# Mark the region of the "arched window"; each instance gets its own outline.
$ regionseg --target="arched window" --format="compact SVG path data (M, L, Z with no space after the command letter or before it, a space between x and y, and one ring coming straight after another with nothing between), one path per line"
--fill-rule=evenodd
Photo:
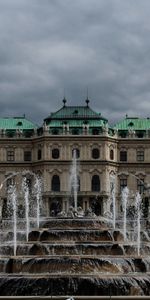
M58 175L54 175L52 179L52 191L60 191L60 179Z
M93 148L92 151L92 158L97 159L99 158L100 154L99 149L97 148Z
M114 158L114 150L112 149L110 149L110 159L113 160Z
M94 175L92 178L92 191L97 191L95 192L100 191L100 179L98 175Z
M72 150L72 157L73 157L75 153L77 159L78 158L80 157L80 150L76 148L75 148L73 149Z
M59 157L59 149L58 148L54 148L53 150L52 148L52 158L54 159L58 159Z

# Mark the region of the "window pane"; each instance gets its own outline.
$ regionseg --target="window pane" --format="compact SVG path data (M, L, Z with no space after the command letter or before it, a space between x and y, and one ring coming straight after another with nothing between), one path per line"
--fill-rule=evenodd
M114 152L112 148L110 151L110 159L113 160L114 158Z
M38 152L38 160L42 159L41 158L41 154L42 155L41 149L39 149Z
M138 179L137 182L137 189L141 195L144 191L144 179Z
M31 161L31 151L24 151L24 161Z
M127 151L120 151L120 161L127 161Z
M137 161L144 161L144 151L142 150L137 150Z
M98 159L100 155L99 150L98 148L94 148L93 150L92 148L92 158L97 159Z
M60 191L60 180L58 175L54 175L52 179L52 191Z
M56 149L52 149L52 158L54 159L58 159L59 157L59 149L55 148Z
M92 178L92 191L100 191L100 180L98 175L94 175Z
M10 161L14 161L14 151L12 150L8 150L7 153L7 160Z

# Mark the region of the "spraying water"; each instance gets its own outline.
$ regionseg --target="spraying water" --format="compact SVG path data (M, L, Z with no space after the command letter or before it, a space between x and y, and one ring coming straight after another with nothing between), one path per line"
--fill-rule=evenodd
M26 177L24 177L22 183L22 188L24 192L25 204L25 211L26 227L26 239L28 242L28 238L30 227L29 212L29 188L27 184L27 180Z
M126 186L122 191L122 196L121 194L122 201L123 217L123 227L124 239L126 242L127 238L127 230L126 228L127 224L127 213L126 215L127 211L127 203L129 195L129 190Z
M37 222L37 226L39 229L40 217L40 206L41 190L41 181L39 177L37 175L35 181L35 187L34 185L36 197L36 207L37 205L36 213L37 217L36 215Z
M16 256L17 242L17 202L16 189L15 185L11 185L9 188L8 193L8 199L11 206L12 204L13 210L13 238L14 252L14 256Z
M73 191L74 207L77 212L77 201L78 185L78 179L77 164L77 154L75 148L73 151L73 159L71 171L71 182L70 187L71 185L71 190Z
M116 206L115 191L115 176L111 175L110 178L110 197L112 202L113 214L113 227L115 230L116 224Z
M141 240L140 236L141 226L141 222L140 222L142 214L141 205L141 200L142 202L141 195L140 196L139 192L136 193L135 202L136 213L137 221L137 227L136 225L137 231L137 253L139 257L140 253L140 248Z

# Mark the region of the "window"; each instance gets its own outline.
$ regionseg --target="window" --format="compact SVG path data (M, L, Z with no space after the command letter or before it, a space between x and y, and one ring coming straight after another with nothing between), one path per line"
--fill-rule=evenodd
M38 160L41 160L42 154L42 153L41 149L38 149Z
M98 175L94 175L92 178L92 191L96 192L100 191L100 180Z
M58 175L54 175L52 179L52 191L60 191L60 180Z
M119 130L118 133L121 138L126 138L127 136L127 131Z
M99 134L99 130L97 128L93 128L92 131L93 136L94 135L98 135Z
M14 161L15 157L15 154L13 150L8 150L7 153L7 161Z
M79 158L80 156L80 150L76 148L75 148L73 149L72 150L72 156L73 158L75 154L75 158Z
M57 129L53 129L52 132L53 135L58 135L59 134L59 130Z
M137 150L137 161L144 161L144 150Z
M79 129L75 129L77 128L73 129L72 130L72 134L75 135L79 135Z
M137 179L137 189L141 195L144 191L144 179Z
M55 148L53 149L52 150L52 158L54 159L58 159L59 157L59 149Z
M145 133L145 132L141 130L142 131L136 131L137 137L139 138L143 138Z
M120 151L120 161L127 161L127 151Z
M24 151L24 161L31 161L31 151Z
M99 158L100 154L99 149L97 148L93 148L92 151L92 158L97 159Z
M112 149L110 149L110 159L113 160L114 158L114 150Z
M120 178L120 192L122 192L122 191L127 185L127 178Z

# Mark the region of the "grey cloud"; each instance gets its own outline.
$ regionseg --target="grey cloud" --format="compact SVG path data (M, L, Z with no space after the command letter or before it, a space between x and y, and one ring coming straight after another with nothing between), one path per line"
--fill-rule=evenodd
M65 89L66 98L68 98L68 104L79 105L84 104L88 85L91 106L113 122L122 117L127 113L134 115L148 116L149 112L150 81L150 21L149 17L150 5L149 0L128 0L124 1L116 0L78 0L74 1L66 0L0 0L0 93L1 115L19 115L25 113L34 121L42 124L42 119L51 112L60 108Z

